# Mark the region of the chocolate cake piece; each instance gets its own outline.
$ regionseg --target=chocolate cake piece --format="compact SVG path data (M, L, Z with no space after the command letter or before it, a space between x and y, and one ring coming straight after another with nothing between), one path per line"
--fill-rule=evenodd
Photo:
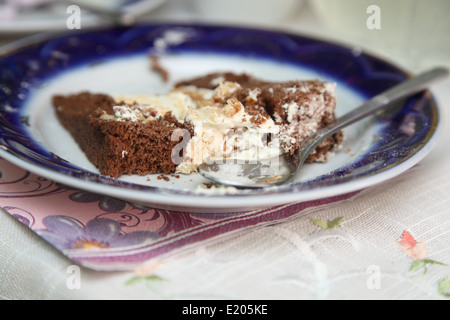
M336 120L335 108L336 109L335 85L327 82L315 80L280 82L270 82L259 80L247 74L221 73L215 73L181 82L175 86L180 87L192 86L214 90L220 83L227 82L239 83L240 87L234 94L245 107L250 114L263 115L267 114L274 120L276 124L281 126L282 147L286 153L291 153L300 147L302 141L314 134L318 129ZM328 155L341 147L344 139L342 130L331 136L321 143L305 162L327 162Z
M70 133L91 162L98 168L101 174L117 178L124 174L135 174L144 175L158 173L193 173L202 162L227 158L251 160L258 158L268 158L295 151L303 141L317 130L335 119L336 100L334 95L335 85L315 80L308 81L270 82L260 80L245 74L215 73L178 83L167 95L151 95L117 96L85 92L67 96L54 96L53 103L58 119ZM342 145L343 137L341 131L322 143L307 161L326 161L329 153L334 151Z
M120 104L110 96L85 92L80 94L65 96L54 96L53 101L57 116L62 125L67 129L91 162L98 168L101 174L115 178L125 174L134 174L145 175L153 173L174 173L177 165L172 161L172 153L181 140L172 139L172 135L175 130L181 128L192 132L192 128L187 124L180 123L170 112L148 123L125 121L112 121L106 118L105 115L113 115L113 106Z

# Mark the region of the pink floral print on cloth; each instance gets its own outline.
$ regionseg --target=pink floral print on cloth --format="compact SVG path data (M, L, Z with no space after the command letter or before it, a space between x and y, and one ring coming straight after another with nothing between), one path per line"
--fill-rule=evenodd
M434 260L429 258L429 254L425 244L425 240L418 242L416 240L409 232L405 230L402 235L401 239L398 243L405 254L413 260L413 261L409 270L411 272L415 272L420 271L424 274L428 271L428 267L434 265L443 266L447 266L446 264ZM438 286L438 291L441 295L445 297L450 298L450 277L447 276L439 281Z

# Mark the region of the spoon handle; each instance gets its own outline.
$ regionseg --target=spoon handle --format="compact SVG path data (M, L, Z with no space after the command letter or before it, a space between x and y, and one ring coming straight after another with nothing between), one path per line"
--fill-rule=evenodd
M449 75L449 71L444 68L436 68L411 78L388 90L374 97L359 107L347 113L323 129L324 133L326 132L328 136L340 130L345 127L354 123L364 118L388 107L402 99L409 97L426 89L433 83L446 77Z
M318 130L311 138L304 142L305 148L300 147L298 151L300 154L299 160L300 164L298 168L307 157L320 143L333 134L346 127L366 117L384 109L404 98L406 98L425 90L433 83L439 80L446 78L449 74L449 70L439 67L413 77L374 97L357 108L340 117L325 127ZM292 168L292 171L297 171L298 169Z

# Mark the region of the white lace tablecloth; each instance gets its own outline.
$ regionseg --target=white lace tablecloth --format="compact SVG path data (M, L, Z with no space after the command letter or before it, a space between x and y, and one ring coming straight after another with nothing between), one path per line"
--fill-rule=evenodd
M422 162L399 177L335 201L303 208L294 207L298 212L282 220L246 229L209 240L140 266L136 270L120 272L102 272L79 266L45 241L11 215L4 211L0 212L0 298L9 299L437 299L449 299L450 292L450 128L447 124L450 119L450 79L433 87L432 92L441 108L444 127L435 149ZM286 29L333 38L333 34L323 29L319 32L307 17L302 15L281 26ZM163 19L178 8L170 4L159 13L159 19ZM399 57L390 58L414 72L417 65L409 64ZM423 69L435 63L428 59L416 69ZM187 19L188 15L179 12L172 17ZM15 39L4 36L0 42L5 43ZM371 44L359 44L369 48Z

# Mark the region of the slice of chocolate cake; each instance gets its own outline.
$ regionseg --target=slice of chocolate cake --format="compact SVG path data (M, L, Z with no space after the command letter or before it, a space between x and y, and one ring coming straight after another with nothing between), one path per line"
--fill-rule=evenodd
M216 73L179 83L168 95L149 95L121 96L87 93L53 97L53 103L57 116L61 123L70 133L91 162L98 168L101 174L117 178L124 174L183 173L187 174L195 172L200 163L228 158L248 160L273 157L283 153L293 152L303 140L313 134L319 128L334 120L336 103L334 85L318 81L295 81L283 83L273 83L261 81L250 76L227 73L220 74ZM326 161L328 153L337 149L342 143L342 133L338 133L320 145L310 157L308 161Z
M123 103L109 96L98 94L82 93L77 95L65 96L57 96L53 97L53 103L56 108L56 113L61 123L70 133L91 162L98 168L101 174L113 177L118 177L124 174L134 174L145 175L151 173L175 173L177 165L172 161L172 153L176 145L180 143L180 139L172 139L173 133L176 129L184 129L192 132L192 128L187 124L181 123L169 112L153 119L148 123L127 119L124 114L124 121L118 121L114 114L124 112L114 107ZM149 118L153 112L150 110Z

